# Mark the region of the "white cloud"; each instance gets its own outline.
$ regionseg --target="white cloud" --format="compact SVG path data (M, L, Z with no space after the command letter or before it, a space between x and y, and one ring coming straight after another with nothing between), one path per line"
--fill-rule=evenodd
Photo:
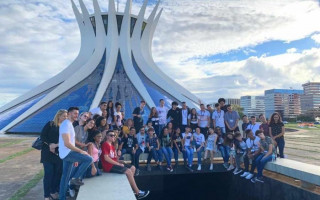
M310 37L317 43L320 44L320 34L315 34Z
M231 97L238 97L245 94L262 94L265 88L298 86L306 80L319 80L319 49L312 49L300 53L292 52L277 56L268 57L267 51L263 57L252 57L244 61L224 62L211 63L205 60L197 60L191 59L221 53L225 53L231 50L238 50L244 47L247 54L252 53L252 47L267 41L274 40L292 41L303 38L320 30L320 23L308 23L320 18L320 11L318 3L314 1L287 0L279 1L246 0L241 2L237 1L175 0L163 0L160 6L165 9L155 33L153 44L153 55L160 68L172 78L185 86L205 100L210 101L220 96ZM77 55L80 45L80 34L69 1L30 0L30 1L16 0L12 1L1 1L0 6L0 58L0 93L4 98L0 102L0 106L52 77L67 66ZM133 8L133 14L137 14L142 1L134 1ZM99 0L102 11L107 11L107 0ZM92 0L86 0L85 4L89 7L89 12L93 13ZM120 0L119 11L124 10L125 0ZM319 41L319 34L311 36L315 41ZM149 6L146 17L151 11L153 6Z
M290 48L289 50L288 48L286 52L289 53L293 53L297 52L297 49L295 48Z

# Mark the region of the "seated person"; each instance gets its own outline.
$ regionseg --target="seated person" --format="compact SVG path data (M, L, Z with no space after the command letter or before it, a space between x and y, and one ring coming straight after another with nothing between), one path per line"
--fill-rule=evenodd
M102 161L103 171L106 172L122 174L126 174L126 175L131 186L138 200L146 197L149 193L149 191L141 191L137 186L134 177L135 171L135 167L133 166L124 165L124 164L118 162L118 158L113 145L111 144L116 141L115 140L115 135L113 131L109 130L106 135L107 139L105 143L103 143L102 148L102 156L101 154Z
M148 136L146 146L149 152L149 155L147 161L147 170L150 171L151 171L151 167L150 164L152 157L154 158L155 162L156 162L158 167L161 169L161 165L160 160L162 160L162 154L160 150L160 144L156 134L155 135L155 131L153 128L149 128L151 129L148 129Z
M96 130L95 130L91 133L92 135L92 141L88 141L90 142L90 145L88 147L88 151L89 155L93 158L93 163L88 167L87 172L85 176L85 178L89 178L95 176L97 176L102 175L98 166L99 160L99 158L101 154L101 146L102 134L100 131Z
M196 144L195 144L198 160L198 166L197 170L200 171L201 169L201 163L202 153L204 150L205 142L205 138L203 134L202 135L201 130L198 126L196 129L196 131L193 135L194 140Z
M245 156L247 147L246 143L242 136L240 132L236 132L234 137L235 139L235 143L234 141L235 146L235 150L236 156L235 154L236 169L234 171L234 175L236 175L242 172L242 170L240 166L241 162L241 158L243 158Z
M172 148L172 144L171 137L169 135L168 129L169 128L165 127L160 135L160 142L161 150L165 158L167 163L167 167L166 169L171 172L173 172L173 169L171 165L171 161L173 153Z
M276 156L276 150L275 146L271 137L267 136L265 136L262 130L257 130L255 134L256 136L260 138L260 142L259 140L260 146L260 150L261 154L256 158L255 162L257 167L257 171L258 171L257 175L255 178L251 179L251 182L256 183L254 182L259 182L264 183L262 174L264 167L266 163L272 160L272 155L273 153L275 158Z
M135 162L136 172L135 174L136 176L139 175L139 157L141 153L149 153L148 148L146 148L146 144L148 135L146 134L145 133L145 128L143 127L141 127L139 133L137 134L137 138L138 146L139 146L135 154ZM151 161L151 158L150 159Z
M186 167L192 168L193 158L193 154L194 150L192 146L193 138L190 127L186 127L185 129L185 133L182 134L183 140L182 139L183 146L183 150L185 153L185 157L186 157L188 161L188 166L185 162Z
M137 148L138 150L138 145L137 140L135 136L135 128L133 127L132 126L128 135L124 135L121 141L121 143L119 147L118 154L118 156L121 152L121 159L123 159L123 155L126 154L130 154L131 156L131 164L134 165L135 161L135 155Z

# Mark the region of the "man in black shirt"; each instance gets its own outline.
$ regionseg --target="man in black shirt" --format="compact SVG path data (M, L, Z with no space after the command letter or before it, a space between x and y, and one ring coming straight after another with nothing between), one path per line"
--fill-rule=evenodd
M135 108L133 112L133 118L135 130L140 130L140 129L143 125L143 118L144 112L144 108L146 104L146 103L143 99L140 103L140 106Z
M218 102L220 105L221 110L225 111L224 112L224 113L228 112L227 107L225 104L225 99L224 98L220 98L219 97Z
M173 126L174 129L180 126L181 124L181 111L178 107L178 103L174 101L173 103L172 101L172 108L168 111L167 116L167 118L170 118L170 122L174 125Z
M131 155L131 159L132 163L130 164L134 165L135 161L135 155L136 151L138 148L138 144L137 140L135 136L135 132L136 132L134 127L131 127L128 135L124 135L124 136L121 141L121 143L119 147L118 153L122 152L121 153L121 154L122 159L124 154L129 154Z

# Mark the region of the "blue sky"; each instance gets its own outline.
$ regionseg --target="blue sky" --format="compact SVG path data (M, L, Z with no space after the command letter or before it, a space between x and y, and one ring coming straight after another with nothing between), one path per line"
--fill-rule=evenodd
M302 89L301 85L308 81L320 81L320 25L317 21L320 17L319 1L282 0L276 1L254 0L229 0L225 1L215 0L162 0L160 6L164 10L155 33L152 48L153 58L160 68L173 79L188 89L206 102L211 103L216 101L218 97L226 97L239 98L244 95L262 95L266 89L279 88L289 88ZM0 96L0 106L27 92L33 88L57 74L71 63L77 55L80 47L80 33L69 1L30 0L0 1ZM137 14L142 4L142 0L133 0L133 14ZM108 10L107 0L98 0L103 12ZM145 17L149 15L156 1L150 0ZM92 0L84 0L85 5L89 8L89 13L93 11ZM119 0L119 11L123 11L126 0ZM78 0L74 0L78 7Z

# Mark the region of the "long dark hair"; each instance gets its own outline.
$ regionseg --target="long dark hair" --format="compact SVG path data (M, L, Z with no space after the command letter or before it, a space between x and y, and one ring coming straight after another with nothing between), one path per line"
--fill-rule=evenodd
M114 118L114 105L112 101L110 101L112 100L108 101L107 106L107 119L111 116L113 122ZM112 106L111 107L109 106L111 102Z
M280 116L279 117L278 123L282 123L282 121L281 117L279 113L276 112L272 114L270 119L270 123L268 124L272 125L270 124L275 124L276 123L274 119L275 114L276 115Z
M232 146L230 145L234 142L234 135L230 132L228 133L227 133L224 139L224 145L227 146ZM228 135L232 135L233 137L232 139L228 138Z
M194 115L192 112L193 110L197 111L196 110L195 108L192 108L190 112L191 117L191 121L193 118L197 119L197 113L196 111Z
M101 116L99 116L96 120L96 126L97 128L102 127L101 125L101 121L105 119L106 121L106 118ZM106 125L107 125L107 124L106 123Z
M155 107L152 107L150 113L149 118L154 118L152 117L158 118L158 112ZM153 115L153 110L156 110L155 115L154 117Z

